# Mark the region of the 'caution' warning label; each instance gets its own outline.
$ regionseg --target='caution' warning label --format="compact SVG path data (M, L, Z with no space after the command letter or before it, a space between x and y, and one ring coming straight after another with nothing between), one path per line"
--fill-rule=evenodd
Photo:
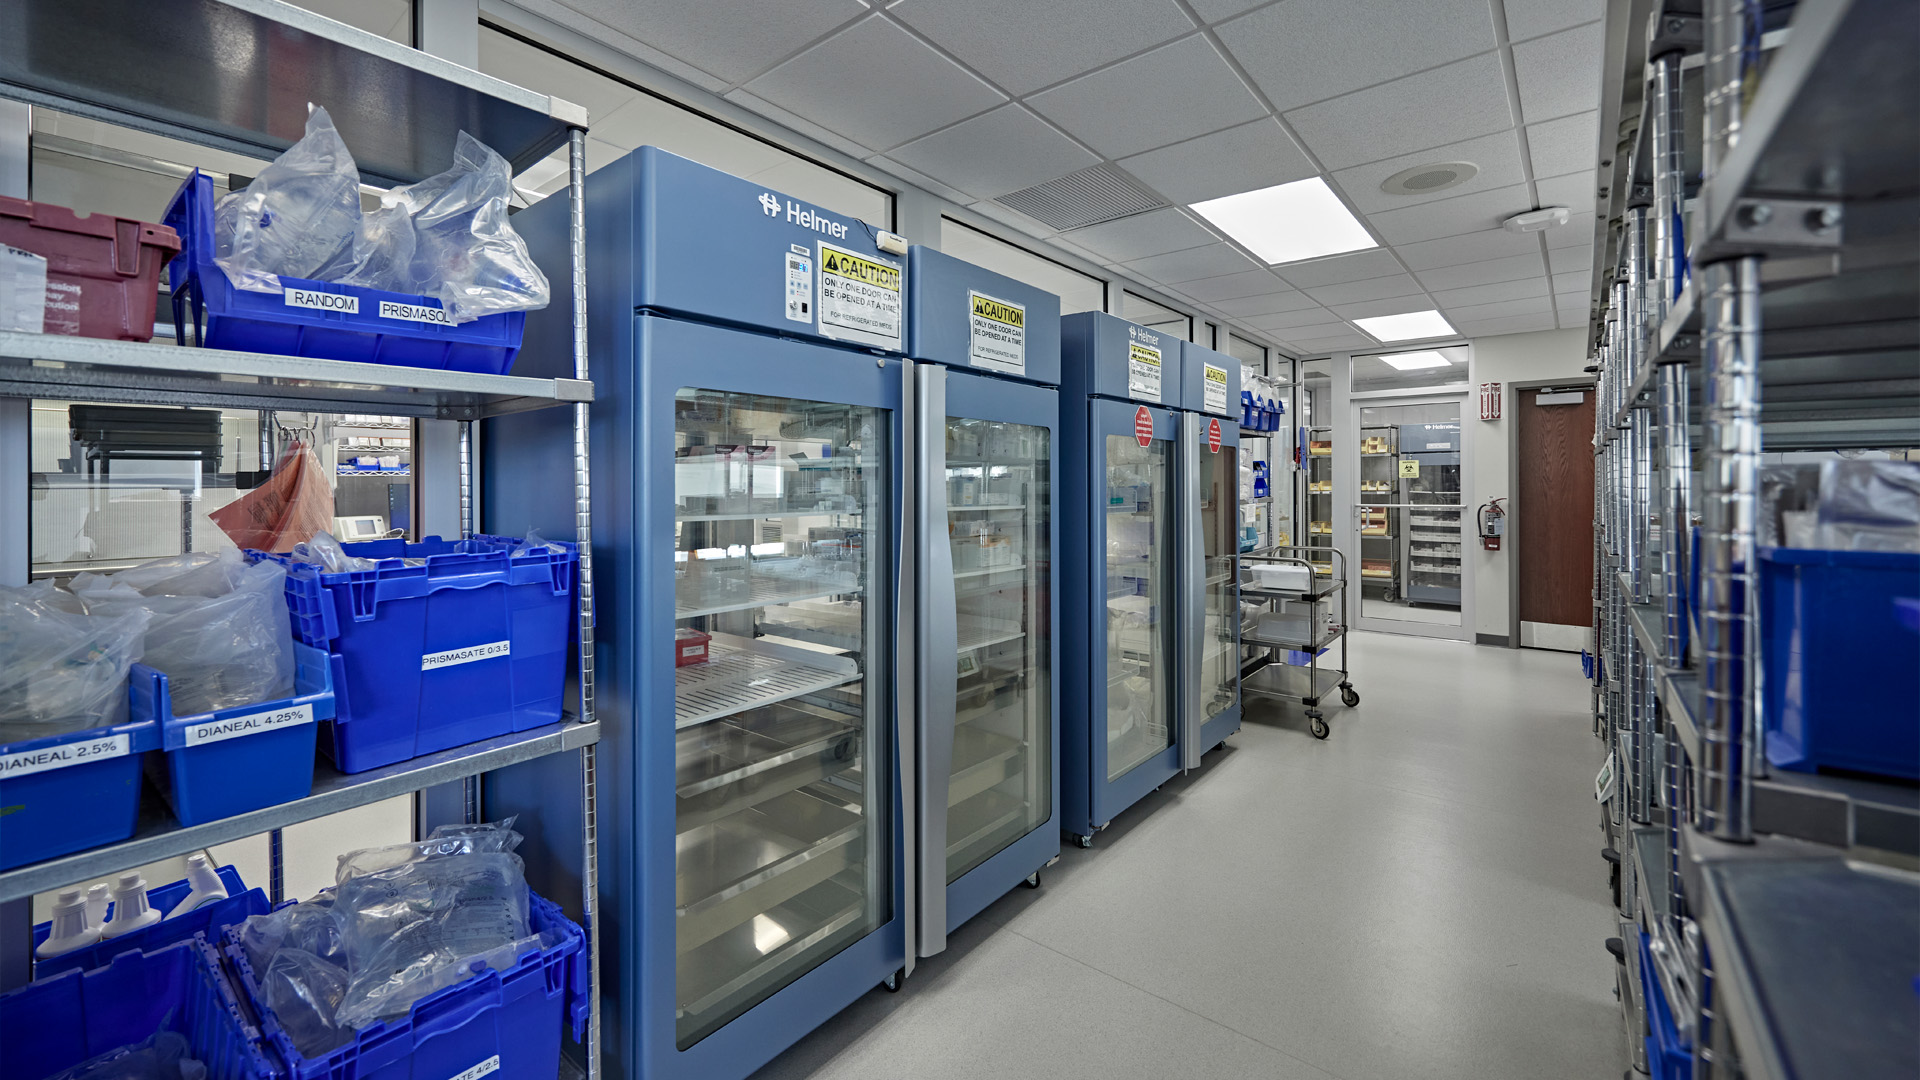
M1215 413L1225 413L1227 409L1228 371L1223 367L1203 362L1204 373L1203 390L1203 411Z
M1001 300L976 292L970 292L971 359L974 366L1018 375L1025 374L1024 322L1025 306Z
M898 264L855 253L821 242L819 246L819 328L823 335L894 350L900 349L903 305L901 268Z
M1128 388L1130 397L1157 402L1162 401L1162 350L1135 341L1129 343Z

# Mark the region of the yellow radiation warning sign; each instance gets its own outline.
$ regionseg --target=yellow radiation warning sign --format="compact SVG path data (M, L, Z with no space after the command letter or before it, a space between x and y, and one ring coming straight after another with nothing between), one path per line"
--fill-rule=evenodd
M821 334L896 350L901 346L902 272L898 264L845 250L823 242L819 246L819 322Z
M970 357L974 366L1018 375L1025 374L1024 325L1025 310L1022 305L1000 300L977 292L970 292Z

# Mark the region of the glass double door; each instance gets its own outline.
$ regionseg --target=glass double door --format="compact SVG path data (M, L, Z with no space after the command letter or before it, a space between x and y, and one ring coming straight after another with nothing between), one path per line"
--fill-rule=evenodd
M1358 479L1347 562L1354 579L1348 587L1360 598L1357 614L1361 628L1444 637L1464 637L1463 602L1469 539L1462 498L1464 451L1460 401L1452 399L1384 404L1356 402L1342 451L1351 454Z
M1192 489L1181 497L1195 516L1197 528L1187 529L1188 542L1197 546L1194 557L1184 560L1198 572L1199 622L1195 639L1191 704L1200 726L1232 708L1238 701L1239 680L1238 571L1239 482L1237 425L1198 414L1184 414L1180 420L1188 433L1181 442L1194 463ZM1183 766L1191 768L1211 743L1203 738L1183 758Z

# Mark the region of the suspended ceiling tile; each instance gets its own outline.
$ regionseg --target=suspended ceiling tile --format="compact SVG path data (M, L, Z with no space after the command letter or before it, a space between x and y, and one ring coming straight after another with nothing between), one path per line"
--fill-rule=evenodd
M1426 241L1396 245L1394 251L1415 271L1462 263L1483 261L1501 257L1513 256L1539 251L1539 241L1534 236L1511 233L1497 228Z
M1335 172L1333 177L1356 209L1363 213L1401 208L1525 182L1526 177L1515 131L1506 131ZM1393 175L1410 168L1459 161L1472 163L1480 169L1473 178L1455 187L1420 195L1389 194L1379 186Z
M1030 105L1102 154L1116 159L1259 118L1267 112L1203 35L1196 34L1027 98Z
M746 85L749 90L772 103L806 116L872 149L884 150L1005 101L998 91L905 32L900 26L876 13L795 56ZM777 23L761 10L757 21Z
M1322 304L1345 304L1363 301L1415 295L1424 292L1418 282L1409 274L1401 273L1385 277L1346 282L1305 289L1306 293Z
M1546 244L1549 249L1573 247L1582 247L1591 248L1595 224L1595 214L1591 212L1573 214L1567 223L1561 226L1546 230L1544 234Z
M1212 306L1230 318L1248 318L1308 309L1318 306L1314 300L1303 293L1289 289L1283 289L1272 293L1217 301Z
M1457 142L1511 128L1514 124L1499 58L1489 53L1285 113L1285 117L1326 168L1340 169Z
M736 89L725 93L725 99L762 116L784 125L801 134L855 157L863 157L872 153L872 149L855 142L834 131L824 128L810 120L742 89Z
M1286 290L1285 285L1269 271L1262 269L1181 283L1178 291L1199 301L1219 304L1233 299L1273 293L1277 290Z
M1218 23L1252 8L1260 6L1270 0L1192 0L1192 7L1199 16L1209 24Z
M1503 0L1507 20L1509 40L1517 42L1583 23L1600 19L1604 14L1604 0Z
M1589 239L1582 244L1551 248L1548 253L1549 270L1556 274L1578 271L1591 275L1593 259L1593 246Z
M1600 105L1601 65L1605 50L1602 24L1597 22L1512 46L1523 122L1534 123L1594 109Z
M1530 253L1503 258L1416 271L1416 277L1429 289L1455 289L1542 276L1547 272L1542 258L1537 250Z
M512 83L580 105L588 110L590 127L597 129L605 118L638 95L638 91L624 84L600 75L572 61L496 32L483 29L479 36L479 70L489 73L512 72Z
M1285 110L1385 82L1492 49L1496 43L1486 0L1426 0L1411 4L1401 0L1289 0L1219 25L1216 33L1278 110Z
M1524 185L1516 185L1402 209L1375 213L1367 217L1377 233L1391 244L1406 244L1450 236L1483 231L1499 226L1505 218L1533 208L1533 202Z
M887 171L942 198L963 205L973 202L977 196L960 191L884 155L876 155L867 159L879 168Z
M1425 293L1411 296L1363 301L1354 303L1332 305L1331 310L1342 318L1353 320L1434 310L1434 302Z
M1556 318L1551 312L1494 319L1480 320L1460 327L1462 334L1469 337L1487 337L1505 334L1543 331L1556 329Z
M1582 270L1551 275L1552 290L1555 294L1578 292L1585 294L1591 283L1591 271Z
M1278 266L1273 269L1292 286L1301 289L1384 276L1401 272L1403 268L1392 252L1382 247L1370 250Z
M1258 267L1247 256L1223 241L1208 245L1154 256L1128 263L1127 268L1157 282L1170 285L1246 271Z
M1051 240L1057 235L1051 227L1027 215L998 203L990 201L981 201L970 205L970 209L1003 224L1009 225L1028 235ZM1091 262L1102 262L1103 258L1096 253L1085 252Z
M1549 296L1543 293L1542 295L1476 305L1469 305L1445 309L1446 316L1457 325L1501 318L1547 313L1551 311L1552 303Z
M1065 234L1068 239L1115 262L1126 262L1216 242L1219 238L1178 209L1167 208L1073 230Z
M565 5L618 32L657 49L681 61L735 84L754 76L808 42L859 16L867 7L858 0L782 0L777 17L770 17L762 0L560 0Z
M1318 171L1274 119L1265 118L1121 160L1118 164L1172 202L1187 204L1316 176Z
M1532 167L1535 176L1551 177L1578 172L1592 173L1598 165L1598 111L1591 111L1531 125L1526 128Z
M1307 337L1344 330L1346 326L1327 310L1317 307L1248 318L1244 322L1257 329L1278 333L1290 339L1298 329L1307 329Z
M1020 96L1081 72L1088 71L1191 31L1193 23L1173 0L1055 0L1046 4L1026 0L904 0L888 10L995 83Z
M1371 338L1354 330L1343 333L1302 340L1297 338L1291 343L1308 352L1317 353L1373 348L1377 343Z
M1577 290L1556 290L1554 297L1556 307L1564 314L1570 310L1576 310L1584 320L1593 303L1590 292L1583 287Z
M1592 173L1581 172L1537 181L1535 186L1540 206L1564 206L1574 213L1590 212L1595 209L1598 187L1598 181Z
M1099 159L1019 104L1009 104L895 148L888 156L913 168L937 177L977 199L990 198L1046 182L1096 163Z
M1455 289L1436 291L1432 295L1444 309L1451 310L1498 302L1531 298L1541 298L1549 295L1548 279L1544 275L1521 280L1500 282Z

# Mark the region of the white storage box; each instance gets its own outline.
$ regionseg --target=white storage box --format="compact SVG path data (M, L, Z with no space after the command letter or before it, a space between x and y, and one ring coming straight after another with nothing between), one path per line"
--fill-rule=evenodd
M1313 589L1313 574L1310 567L1296 564L1252 562L1248 564L1251 577L1251 583L1254 587L1263 589L1306 592Z

